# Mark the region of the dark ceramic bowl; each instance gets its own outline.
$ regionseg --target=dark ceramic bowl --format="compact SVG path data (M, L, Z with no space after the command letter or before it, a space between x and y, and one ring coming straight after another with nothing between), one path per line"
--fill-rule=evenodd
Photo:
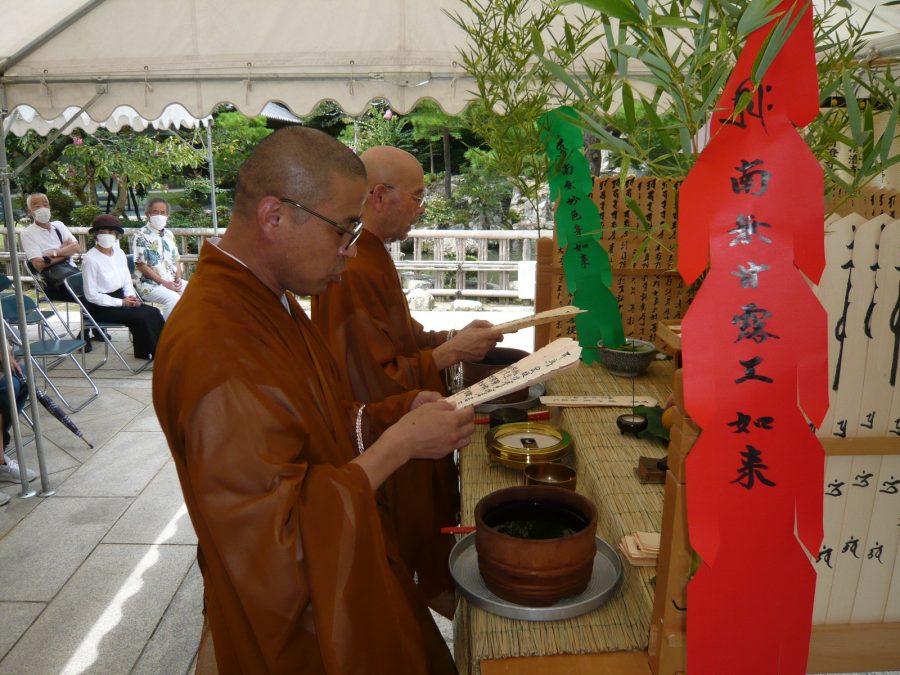
M475 507L476 534L475 538L479 571L488 589L501 598L521 605L537 607L552 605L561 598L583 592L591 578L596 547L597 511L592 502L582 495L561 488L540 486L520 486L498 490L484 497ZM533 529L527 529L530 522L536 523Z
M655 346L651 343L643 340L627 338L625 348L616 349L603 347L602 344L598 345L597 355L599 360L612 374L627 377L634 377L643 373L654 359L656 352Z
M463 386L467 388L529 355L526 351L510 348L495 347L488 352L483 359L477 362L462 362ZM491 404L516 403L526 400L528 396L528 388L526 387L490 401Z
M494 410L489 414L489 428L493 429L497 426L513 423L522 423L528 421L528 414L526 410L520 408L502 407Z

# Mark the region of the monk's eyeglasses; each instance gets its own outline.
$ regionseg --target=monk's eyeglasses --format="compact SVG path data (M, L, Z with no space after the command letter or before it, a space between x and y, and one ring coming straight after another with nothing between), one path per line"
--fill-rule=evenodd
M280 201L289 204L302 210L322 220L330 225L337 230L343 235L347 235L351 238L343 248L348 249L354 245L361 235L363 228L363 224L358 217L352 221L353 229L347 229L335 221L310 208L303 205L289 198L281 197Z
M426 203L427 197L424 193L420 195L411 193L400 189L390 184L384 183L383 185L387 188L395 190L400 193L405 195L415 202L416 202L418 207L422 207Z

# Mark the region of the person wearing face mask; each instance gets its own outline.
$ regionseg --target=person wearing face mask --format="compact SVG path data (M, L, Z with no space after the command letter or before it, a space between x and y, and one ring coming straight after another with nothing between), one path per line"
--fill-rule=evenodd
M187 281L183 279L183 270L174 236L167 226L169 206L165 200L157 198L149 201L144 212L148 223L136 233L132 240L131 250L134 255L135 267L134 282L145 301L161 304L163 317L167 319L187 287Z
M119 248L118 238L125 233L118 218L108 214L100 214L93 221L89 233L95 236L96 245L84 255L82 262L83 284L86 309L97 322L119 323L128 326L133 339L135 357L141 359L152 359L165 321L159 310L141 302L134 289L124 252Z
M44 193L35 193L28 196L26 202L28 212L34 222L21 232L20 238L24 252L32 269L43 277L45 293L52 300L70 302L71 298L61 282L64 277L77 272L70 256L83 252L81 247L64 223L58 220L51 220L50 202ZM50 268L55 268L51 273Z

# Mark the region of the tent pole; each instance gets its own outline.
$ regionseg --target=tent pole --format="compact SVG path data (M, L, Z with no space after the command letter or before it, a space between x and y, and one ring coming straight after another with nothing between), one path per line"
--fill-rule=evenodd
M212 128L213 121L211 119L206 129L207 133L207 149L211 195L212 222L215 236L218 236L218 223L216 199L216 188L214 166Z
M44 455L42 427L37 403L35 371L31 356L26 313L24 305L22 283L16 243L16 235L12 209L10 183L11 175L9 168L5 144L7 135L0 133L0 178L2 182L3 207L6 226L6 231L18 316L18 324L22 345L29 397L32 402L33 424L35 447L41 481L41 496L49 496L55 493L50 484ZM12 382L11 364L8 358L9 350L5 330L0 330L0 347L3 351L4 361L3 372L7 379L13 435L17 450L17 458L21 472L21 482L22 490L19 495L22 499L36 494L29 486L26 476L27 470ZM0 130L6 114L6 89L0 82ZM0 305L0 318L2 318L2 305Z

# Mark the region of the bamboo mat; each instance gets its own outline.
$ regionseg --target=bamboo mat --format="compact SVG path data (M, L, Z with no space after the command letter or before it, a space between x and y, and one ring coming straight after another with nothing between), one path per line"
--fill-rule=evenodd
M650 583L656 568L636 568L625 564L624 583L614 598L596 611L570 620L547 622L528 622L499 617L462 602L457 613L455 631L456 661L461 673L479 673L479 660L510 657L639 650L646 650L654 590ZM660 531L663 496L663 485L640 485L634 473L640 455L664 457L667 451L663 443L620 435L614 419L627 410L619 408L558 408L552 423L566 429L573 437L574 450L564 461L577 469L577 492L590 497L599 510L598 535L616 548L621 536L632 531ZM473 525L474 507L482 497L500 488L523 484L522 473L489 462L484 442L486 427L477 432L470 445L460 454L462 524ZM583 365L547 383L548 395L631 395L631 380L612 376L599 364ZM662 405L671 393L672 361L652 363L646 374L636 379L636 394L654 396Z

